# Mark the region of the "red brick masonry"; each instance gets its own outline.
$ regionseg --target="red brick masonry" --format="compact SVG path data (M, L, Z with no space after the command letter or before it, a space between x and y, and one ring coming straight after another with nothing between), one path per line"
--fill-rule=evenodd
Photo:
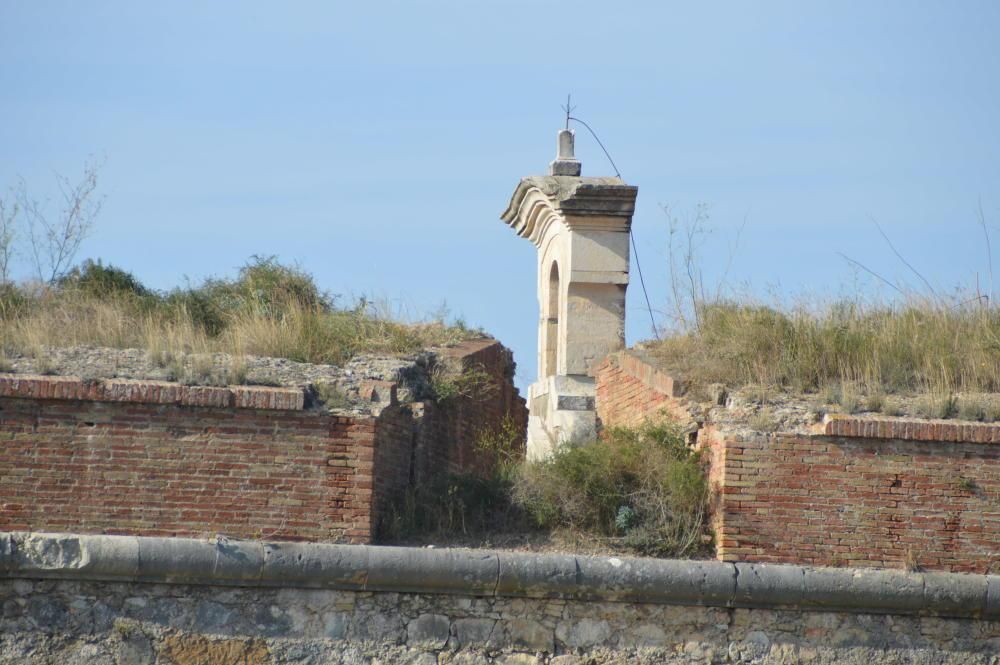
M379 416L339 416L304 410L304 391L291 388L243 387L192 387L160 382L123 380L85 381L76 378L0 375L0 531L22 530L169 536L213 536L363 543L372 541L381 508L414 481L415 447L438 461L438 470L460 468L465 461L448 454L458 444L443 437L454 431L470 432L492 425L503 408L455 413L461 404L437 408L450 419L423 416L424 406L396 404L393 384L370 381L370 399L387 404ZM508 376L501 364L510 360L508 351L493 340L477 340L447 352L485 364L495 376ZM516 414L525 409L507 377L498 397Z
M714 493L713 506L718 558L729 561L793 562L812 565L907 567L978 573L1000 571L1000 425L961 422L843 416L830 416L810 434L734 435L706 422L697 438L705 452ZM638 357L626 352L608 358L597 371L598 414L606 424L633 423L668 412L683 413L683 404L673 395L674 381Z

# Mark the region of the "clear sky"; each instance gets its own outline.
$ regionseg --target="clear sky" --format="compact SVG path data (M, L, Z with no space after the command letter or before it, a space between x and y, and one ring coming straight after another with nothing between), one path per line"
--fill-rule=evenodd
M708 282L716 277L737 227L748 219L729 279L752 283L758 292L835 292L851 285L856 275L838 251L892 276L909 277L870 222L876 218L904 256L941 289L985 279L989 269L976 213L980 200L991 230L1000 230L1000 1L890 2L468 2L179 2L0 0L0 188L23 177L38 196L54 195L53 171L76 176L89 154L107 158L99 178L106 205L80 257L98 257L132 271L158 289L213 274L230 274L253 253L299 263L334 293L380 299L415 317L447 304L452 314L487 330L515 349L522 386L535 374L534 248L498 220L520 176L543 173L553 156L565 95L572 92L579 116L596 128L629 183L640 186L634 227L654 309L668 310L665 203L683 215L707 203L715 230L704 263ZM650 337L651 329L634 276L628 311L628 343ZM587 175L609 175L611 168L589 136L578 130L577 151Z

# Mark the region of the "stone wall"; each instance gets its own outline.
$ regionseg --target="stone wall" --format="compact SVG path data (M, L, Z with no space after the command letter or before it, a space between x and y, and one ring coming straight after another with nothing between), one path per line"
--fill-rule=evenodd
M597 371L597 411L604 425L636 425L647 419L671 417L689 424L694 442L703 451L712 490L712 517L718 557L728 561L794 562L828 566L865 566L994 573L1000 566L1000 425L878 417L828 416L824 422L777 433L756 432L744 421L734 422L723 407L697 408L685 400L677 381L635 352L622 352L606 358Z
M340 546L264 544L263 569L247 543L196 543L166 539L139 539L133 565L127 544L35 535L0 536L0 663L96 665L236 663L246 665L363 663L569 665L616 663L915 663L996 665L1000 651L1000 578L958 575L923 576L879 571L837 571L779 566L745 566L737 576L733 564L588 558ZM580 571L565 579L561 571Z
M475 432L498 423L508 409L523 428L525 407L513 387L510 353L494 340L478 340L447 351L460 364L467 361L485 367L492 389L479 398L459 397L448 404L398 403L395 384L384 381L362 381L361 396L372 406L371 415L339 414L308 409L303 389L252 387L198 387L143 380L84 381L76 378L0 375L0 529L63 530L98 533L182 536L226 535L230 537L366 543L375 535L381 513L413 483L442 471L476 467L471 441Z

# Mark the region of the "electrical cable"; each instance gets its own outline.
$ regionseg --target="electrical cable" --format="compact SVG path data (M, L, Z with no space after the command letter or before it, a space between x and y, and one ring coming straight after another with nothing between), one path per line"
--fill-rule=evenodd
M650 319L653 332L658 341L660 338L644 279L639 258L634 234L630 226L629 234L636 266ZM610 154L596 133L587 123L580 119L569 115L569 111L567 109L567 122L571 120L583 125L590 133L602 150L609 161L617 177L621 180L622 176Z

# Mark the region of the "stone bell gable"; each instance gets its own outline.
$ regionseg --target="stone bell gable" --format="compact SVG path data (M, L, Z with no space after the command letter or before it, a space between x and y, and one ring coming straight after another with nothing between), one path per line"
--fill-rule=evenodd
M593 368L603 357L624 347L625 299L629 276L629 232L638 189L615 177L582 177L580 163L575 159L572 131L559 131L557 157L550 165L550 175L523 177L501 217L519 236L530 240L538 250L537 290L540 313L538 339L538 379L529 389L528 457L537 459L547 456L558 444L595 436L595 421Z

